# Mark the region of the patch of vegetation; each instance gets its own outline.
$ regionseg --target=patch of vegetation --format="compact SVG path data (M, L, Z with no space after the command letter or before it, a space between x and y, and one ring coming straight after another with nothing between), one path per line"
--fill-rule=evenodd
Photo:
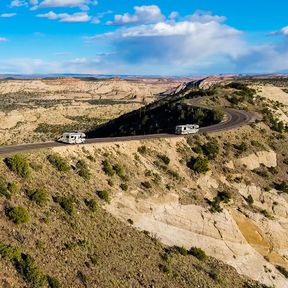
M117 175L121 178L124 178L125 176L125 171L123 166L117 163L114 165L113 164L113 169Z
M242 154L243 153L248 150L249 147L247 143L246 142L242 142L239 144L235 144L233 145L236 150L238 150L238 153Z
M148 150L146 146L143 145L137 148L138 153L143 154L141 155L145 155L146 154Z
M113 167L109 161L105 159L102 163L102 168L105 174L109 176L113 176L115 173L114 169L113 168Z
M198 260L203 261L207 260L208 258L208 257L205 252L205 250L204 252L201 248L193 247L189 250L189 253L188 251L189 255L191 255L197 258Z
M15 173L19 176L23 178L28 178L26 177L30 176L31 172L29 164L27 160L23 155L17 154L13 156L4 160L9 169Z
M141 185L146 189L151 189L152 187L151 183L148 181L143 181L145 182L141 182Z
M86 180L89 180L91 178L91 174L89 168L87 164L84 160L81 160L76 163L76 167L78 175Z
M61 172L65 172L69 171L71 167L70 166L65 159L60 156L61 155L52 154L47 157L48 160L51 164L53 166L59 171Z
M85 201L84 201L86 205L92 212L96 212L98 208L98 205L95 199L85 199Z
M275 219L274 218L267 210L263 209L259 212L267 218L271 220Z
M128 187L129 188L127 183L122 183L121 182L120 187L123 191L128 191Z
M47 276L48 287L51 288L60 288L61 286L59 281L57 281L59 280L55 278L50 276Z
M230 202L231 198L231 194L229 192L223 191L222 192L218 192L217 196L212 200L213 201L208 200L210 207L209 211L212 213L220 213L224 210L223 209L220 204L222 203L220 202L226 203L226 204Z
M201 149L204 155L210 160L212 160L216 158L219 153L220 149L220 148L219 144L216 139L214 139L208 142L208 143L201 146Z
M279 121L274 115L270 109L266 108L262 110L263 118L264 122L273 130L277 132L282 133L288 129L286 125L285 125L283 121Z
M30 219L29 215L27 211L24 207L18 206L20 207L16 207L12 208L9 210L7 215L10 220L16 224L23 224L28 223Z
M70 197L59 196L54 198L54 201L60 205L60 206L67 214L72 215L74 212L75 207L74 206L74 202L72 198Z
M97 193L98 197L106 202L106 203L110 203L110 197L108 191L104 190L99 190L101 191L97 191Z
M287 278L288 278L288 269L287 271L284 267L280 266L277 265L276 267L279 272Z
M0 242L0 256L4 259L10 261L15 260L19 260L21 257L21 249L18 247L14 247L10 245L6 245Z
M253 195L248 195L247 199L246 197L245 199L250 206L254 204L254 200L252 196Z
M27 195L30 200L33 201L40 206L45 206L49 200L49 196L47 192L44 188L38 188L40 189L35 189L29 190L27 191Z
M167 156L163 154L158 154L157 156L165 165L169 165L170 161L170 158Z
M207 173L205 172L209 171L209 160L205 157L200 157L200 156L196 158L192 157L188 163L187 161L187 167L191 169L193 171L197 173Z
M190 99L202 94L202 91L198 90L199 91L192 91L184 96L182 95L176 96L172 99L168 97L154 102L139 109L123 115L116 119L110 121L86 133L88 137L102 137L125 136L164 133L174 133L175 128L177 125L181 125L189 123L196 123L203 127L212 124L217 123L222 120L222 116L221 112L203 108L195 107L184 102L185 99ZM205 94L209 94L209 90Z
M288 183L284 181L283 181L279 183L274 183L274 187L275 189L284 193L288 193Z

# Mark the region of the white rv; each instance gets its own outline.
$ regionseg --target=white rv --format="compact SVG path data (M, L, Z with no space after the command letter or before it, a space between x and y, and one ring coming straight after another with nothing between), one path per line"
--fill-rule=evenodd
M199 127L200 129L199 125L193 124L188 124L184 125L180 125L176 126L175 133L179 135L194 134L198 132L199 132Z
M72 132L70 133L66 132L68 133L63 133L62 137L59 139L57 140L60 142L70 144L81 144L85 143L86 138L85 140L86 135L84 133L78 132Z

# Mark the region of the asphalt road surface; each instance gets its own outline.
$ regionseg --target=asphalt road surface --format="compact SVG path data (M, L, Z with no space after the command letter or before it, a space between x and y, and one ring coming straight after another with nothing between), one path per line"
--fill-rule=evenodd
M200 133L211 133L215 132L226 131L238 128L244 125L254 122L257 118L256 114L249 112L231 109L223 109L226 115L226 120L220 123L206 127L200 128ZM4 146L0 147L0 155L12 154L14 153L31 151L56 147L61 147L70 145L57 142L46 142L44 143L24 144L18 145ZM95 138L87 139L85 144L80 144L83 145L98 143L124 142L136 140L159 139L162 138L167 138L184 137L180 135L168 134L155 134L153 135L149 135L127 136L123 137L101 138Z

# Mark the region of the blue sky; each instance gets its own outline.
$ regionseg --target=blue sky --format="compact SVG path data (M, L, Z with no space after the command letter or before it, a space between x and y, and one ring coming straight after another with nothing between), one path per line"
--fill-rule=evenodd
M185 75L231 73L279 73L288 71L288 0L261 1L257 0L230 1L226 0L181 0L177 1L165 0L138 1L128 0L2 0L0 6L0 73L20 73L24 74L41 73L80 73L156 75Z

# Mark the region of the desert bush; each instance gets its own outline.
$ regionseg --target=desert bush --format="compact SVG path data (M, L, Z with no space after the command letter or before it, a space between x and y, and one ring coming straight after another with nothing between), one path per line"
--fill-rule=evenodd
M152 187L151 183L148 181L143 181L145 182L141 182L141 184L143 187L147 189L151 189Z
M113 169L117 175L121 178L124 178L125 176L125 171L123 166L117 163L114 165L113 164Z
M47 276L48 287L51 288L60 288L61 286L59 281L57 281L59 280L55 278L50 276Z
M11 196L12 194L8 189L7 183L4 182L4 180L0 179L0 197L3 197L1 196L8 198L6 199L11 199Z
M171 246L171 251L174 252L178 253L183 256L187 256L188 255L188 251L185 247L181 246L183 247L177 246L173 246L172 248Z
M110 197L108 191L104 190L100 190L102 191L97 191L97 193L98 197L108 203L110 202Z
M231 199L231 194L229 192L223 191L222 192L218 192L217 198L218 198L220 202L229 203Z
M49 196L47 192L44 188L40 188L38 189L28 190L27 193L28 198L32 201L33 201L40 206L45 206L49 200Z
M47 284L47 280L46 276L44 276L38 267L35 261L30 255L22 254L20 259L17 261L15 265L18 272L26 281L28 283L34 288L38 288L45 287Z
M98 207L96 200L92 199L85 199L85 201L84 201L86 205L92 212L96 212Z
M274 187L275 189L285 193L288 193L288 183L287 183L283 181L280 183L274 183Z
M10 209L8 212L8 218L13 222L16 224L21 224L28 223L30 219L29 215L27 211L24 207L18 206L20 207L15 207Z
M209 212L210 211L212 213L220 213L224 210L223 209L220 205L220 202L218 198L216 197L212 200L214 201L208 201L208 202L210 206Z
M254 201L253 197L251 196L253 195L247 195L249 196L245 199L249 205L253 205Z
M288 277L288 269L287 271L284 267L280 266L277 265L276 267L279 272L283 274L281 275L284 275L287 279Z
M206 144L201 146L201 149L206 157L211 160L216 158L219 153L220 149L219 144L215 139L211 141L210 141Z
M19 176L23 178L27 178L31 173L30 167L29 164L24 156L17 154L13 156L5 159L5 162L9 169L15 173Z
M143 145L139 147L138 147L137 151L139 151L137 152L143 155L145 155L147 152L147 147Z
M233 145L235 149L237 149L239 153L242 153L248 150L249 147L248 147L247 143L243 142L242 142L238 145L239 144L235 144Z
M192 157L187 163L188 168L189 168L193 171L197 173L204 173L208 171L209 169L209 162L207 158L206 157L202 157L198 156L200 157L194 158Z
M9 182L7 185L7 189L13 194L18 193L20 189L19 188L18 184L15 182Z
M53 166L59 171L61 172L65 172L69 171L71 167L70 166L66 161L65 159L58 155L54 154L52 156L52 154L47 157L48 160L51 164Z
M169 165L170 161L170 158L167 156L163 154L158 154L157 156L165 165Z
M123 191L127 191L128 189L128 184L126 183L122 183L121 182L120 187Z
M76 164L77 171L78 175L86 180L89 180L91 178L91 174L89 168L87 164L84 160L79 160Z
M204 252L201 248L193 247L189 250L189 252L188 253L193 256L197 258L197 259L201 261L205 261L208 257L205 252L205 250Z
M283 159L283 163L287 165L288 165L288 158L284 158L286 159Z
M21 249L18 247L14 247L9 245L5 245L5 244L0 242L0 256L6 260L11 261L17 260L20 259L21 255Z
M102 163L102 168L105 174L109 176L113 176L115 173L114 169L113 168L113 167L109 161L105 159Z
M74 202L72 198L68 198L63 196L59 196L54 198L54 201L60 205L60 206L67 214L72 215L74 212Z

